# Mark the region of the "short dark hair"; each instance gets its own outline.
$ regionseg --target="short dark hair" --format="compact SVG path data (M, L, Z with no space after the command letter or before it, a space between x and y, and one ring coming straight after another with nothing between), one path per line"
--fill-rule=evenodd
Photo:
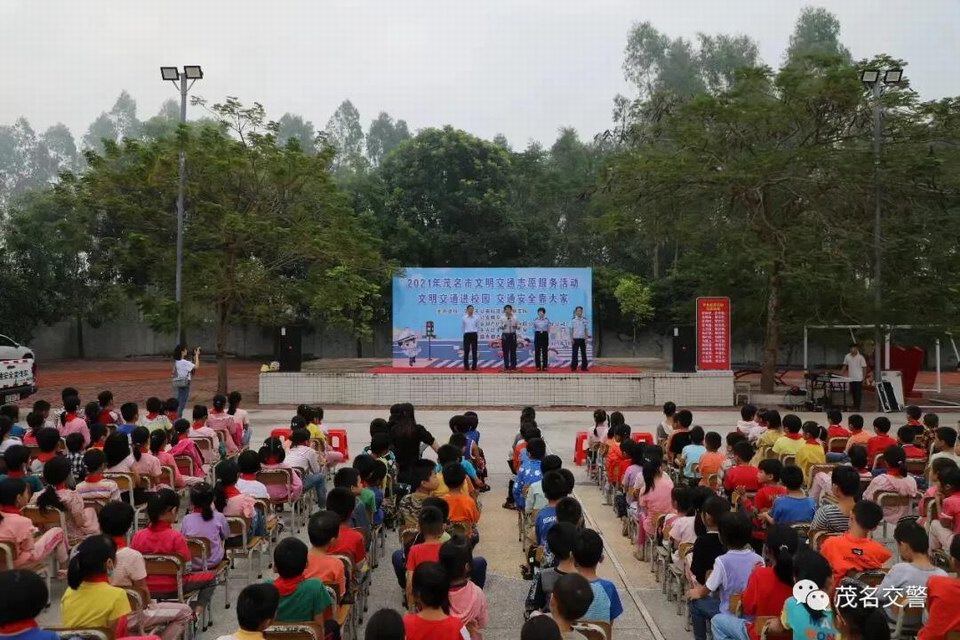
M376 433L371 436L370 452L379 454L388 451L390 447L390 437L388 433Z
M802 486L804 478L803 470L799 467L794 465L786 465L781 472L781 480L783 484L787 489L792 491L797 490Z
M830 424L836 425L841 423L842 419L842 413L839 409L835 408L831 408L826 412L826 416Z
M441 465L441 467L447 464L460 461L462 457L462 452L458 447L449 444L445 444L440 446L437 452L437 463Z
M294 578L303 575L308 562L308 547L303 541L293 536L287 536L276 545L273 556L275 569L280 578Z
M64 439L68 451L72 453L78 453L83 451L84 439L82 433L75 432L67 435Z
M867 448L862 445L853 445L847 452L851 465L857 468L862 468L866 467L868 463L867 454Z
M915 437L915 433L914 428L908 425L903 425L898 429L897 436L902 444L913 444Z
M351 489L359 483L360 478L360 474L357 469L350 467L342 467L335 472L334 479L334 487L339 487Z
M696 426L691 429L689 434L690 440L692 444L699 445L703 444L705 436L703 428L699 426Z
M127 402L122 405L120 410L122 418L126 422L131 422L136 418L139 412L138 405L132 402Z
M897 525L894 531L894 539L899 543L906 543L914 553L926 554L929 549L929 539L926 530L913 519L903 519Z
M290 438L292 444L299 445L306 443L310 440L310 434L308 430L304 428L297 428L292 430Z
M783 417L782 423L784 428L791 433L800 433L802 426L802 422L798 415L792 414L788 414Z
M579 525L583 518L583 510L581 505L577 499L571 496L567 496L559 501L556 506L557 522L567 522L575 525Z
M562 467L562 459L558 456L554 454L549 454L544 457L541 463L541 471L544 475L550 471L560 470Z
M259 631L266 625L275 618L279 602L279 593L276 587L270 583L256 583L248 585L241 591L237 600L237 617L240 628L249 632Z
M438 562L421 562L413 572L412 581L412 589L414 594L426 608L441 608L447 606L450 581L446 571Z
M909 405L905 407L905 412L907 417L915 420L919 420L922 415L922 411L919 406L915 405Z
M449 503L441 497L431 496L424 499L420 508L434 507L441 512L444 522L449 518Z
M960 562L960 536L954 536L950 546L950 557L959 562Z
M20 445L11 445L3 454L3 459L8 471L19 471L30 460L30 451L26 446Z
M404 640L405 636L405 630L401 614L392 609L384 608L377 611L370 617L365 626L364 636L364 640Z
M36 435L37 444L40 450L46 452L51 452L56 450L59 444L61 438L60 433L57 429L50 427L45 427L39 431Z
M467 576L467 573L472 562L472 554L469 542L462 536L455 536L441 545L439 553L439 561L446 571L451 581L455 580L459 580Z
M462 464L458 462L453 462L445 465L442 470L442 473L445 485L449 488L458 488L463 486L466 481L467 475L465 470Z
M442 512L437 508L430 506L424 506L421 510L418 519L418 528L423 535L436 536L441 536L444 530L445 518Z
M112 501L105 504L101 509L98 515L99 522L102 533L114 537L125 536L133 525L135 514L134 508L129 503L120 501Z
M83 461L88 473L93 473L102 468L106 462L105 456L102 450L94 448L92 449L88 449L84 454Z
M603 556L603 542L601 536L595 531L591 529L581 529L578 533L574 544L573 555L575 561L577 565L588 569L596 567L600 562Z
M878 527L884 516L883 509L875 502L868 500L862 500L857 502L853 509L853 516L858 525L868 531L872 531Z
M578 529L576 525L568 522L556 522L549 530L546 537L547 546L557 559L564 560L569 558L576 543Z
M783 466L780 460L773 458L768 458L760 461L758 465L758 469L766 474L771 476L774 480L774 482L780 482Z
M751 520L745 513L732 511L724 514L720 517L718 524L720 537L726 547L730 549L741 549L747 546L750 542L752 538L753 528Z
M889 432L891 427L891 422L886 416L880 416L875 418L873 422L873 427L877 432L885 434Z
M49 594L45 581L33 571L22 569L13 570L0 572L0 593L5 594L0 600L0 625L6 625L16 622L32 620L38 616L47 605Z
M414 489L419 488L424 482L428 482L430 478L435 472L436 467L433 461L426 459L418 459L413 466L413 471Z
M675 414L675 419L679 425L686 429L689 428L693 421L693 417L692 412L686 409L682 409Z
M857 414L853 414L848 417L847 422L851 429L859 430L863 428L864 424L864 420L862 415Z
M313 514L309 519L307 529L308 535L311 545L321 547L328 545L334 539L338 536L341 521L339 515L332 511L324 510Z
M836 486L843 495L847 497L856 497L860 492L860 475L852 466L837 466L832 470L831 477L831 483Z
M751 421L756 417L757 413L757 407L747 402L741 409L741 418L745 421Z
M240 473L258 473L261 469L261 464L260 457L257 451L248 449L240 453L237 458L237 463Z
M938 479L942 485L951 487L954 492L960 490L960 468L948 468L939 474Z
M327 509L337 514L340 519L341 523L346 522L352 515L356 506L356 497L349 488L342 487L338 487L331 490L327 497Z
M734 431L727 434L725 438L726 443L728 447L732 450L735 446L737 444L741 442L747 442L748 440L746 435L742 433Z
M590 582L584 577L577 573L570 573L561 576L554 585L553 594L558 612L566 621L574 621L580 619L589 609L593 601L594 596Z
M711 451L717 451L721 446L723 441L721 435L717 432L712 431L705 433L704 440L706 448Z
M531 459L538 460L542 460L546 453L546 442L541 438L533 438L527 442L527 451Z
M562 640L563 637L558 625L549 615L537 615L529 618L522 626L521 631L520 640ZM368 637L366 640L381 640L380 635L373 638Z
M548 501L558 500L569 495L569 491L567 481L560 471L551 471L543 476L542 483L542 489L544 494Z
M936 430L936 437L944 442L949 448L953 448L955 446L957 439L957 431L950 427L941 427Z
M753 446L747 441L742 441L737 443L734 446L733 450L736 457L743 461L750 461L753 457L755 452Z

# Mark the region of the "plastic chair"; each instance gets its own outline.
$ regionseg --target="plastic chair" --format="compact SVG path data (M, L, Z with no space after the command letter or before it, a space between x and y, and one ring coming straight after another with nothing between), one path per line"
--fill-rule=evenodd
M262 579L262 567L263 547L266 540L261 536L252 534L250 529L251 523L243 517L226 517L230 528L231 537L241 537L241 546L233 546L227 545L226 550L227 555L232 561L236 558L244 558L248 560L246 579L247 584L252 583L253 562L253 555L257 554L257 579Z
M330 448L341 453L346 461L349 458L347 431L340 429L331 429L327 431L328 444Z
M577 466L581 466L585 463L589 446L588 441L588 432L584 431L576 432L576 436L574 450L574 464Z
M229 609L231 605L229 574L230 564L225 550L224 557L216 566L209 566L208 561L211 551L211 544L210 540L200 537L189 537L187 540L193 559L200 561L204 571L208 571L214 573L218 584L224 584L225 609Z

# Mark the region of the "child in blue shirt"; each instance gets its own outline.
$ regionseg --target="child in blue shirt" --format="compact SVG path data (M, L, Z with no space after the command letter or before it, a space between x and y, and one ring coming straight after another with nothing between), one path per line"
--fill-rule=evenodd
M534 438L528 441L526 449L530 458L522 464L513 487L513 497L517 509L524 510L525 502L525 488L542 478L541 463L543 458L546 454L546 444L542 438Z
M623 606L616 588L609 580L599 578L596 573L596 568L603 558L603 540L596 531L589 529L583 529L578 532L576 541L574 545L573 555L578 573L589 581L594 595L593 601L582 619L587 620L607 621L611 623L623 613Z
M810 638L825 640L834 640L841 636L836 627L832 608L827 606L825 610L818 610L805 603L801 603L791 596L785 602L780 618L770 620L764 629L767 634L778 634L791 630L794 640L806 640ZM814 551L801 549L794 560L794 575L796 582L808 579L817 585L821 593L814 597L826 599L829 606L829 593L833 591L833 574L831 566L823 556Z
M769 524L780 524L789 525L797 523L807 523L812 521L816 510L816 503L813 499L806 496L802 490L803 478L803 472L799 467L791 465L783 468L781 472L781 481L787 490L787 493L776 498L771 509L761 516L766 519Z
M699 463L701 458L706 452L704 441L705 434L703 428L699 426L694 426L689 433L691 444L686 445L682 450L681 455L685 462L682 472L683 477L687 479L694 479L699 480L701 476L699 472L694 472L693 467Z

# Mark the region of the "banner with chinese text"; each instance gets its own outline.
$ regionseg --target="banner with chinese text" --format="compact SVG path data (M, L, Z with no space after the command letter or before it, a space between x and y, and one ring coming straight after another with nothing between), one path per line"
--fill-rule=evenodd
M592 321L592 270L588 268L429 268L409 267L393 280L393 366L407 368L463 368L463 331L462 318L468 305L473 305L479 320L478 367L502 367L500 321L504 305L511 304L520 323L517 354L518 367L532 366L534 361L533 322L539 307L544 307L551 322L549 353L550 367L569 366L571 358L570 322L577 306L582 306L588 322ZM588 358L592 361L592 333L587 343ZM427 338L427 322L433 322L433 338Z
M697 346L697 371L719 370L726 371L731 369L731 354L730 299L726 297L697 297L696 312Z

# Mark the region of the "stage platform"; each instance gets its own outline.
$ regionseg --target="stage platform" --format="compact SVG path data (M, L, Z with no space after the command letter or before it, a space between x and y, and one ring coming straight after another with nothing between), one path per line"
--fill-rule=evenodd
M711 407L732 406L734 401L734 380L732 372L674 373L660 370L644 370L634 367L598 364L586 372L571 372L567 369L558 369L543 373L534 370L508 373L421 369L397 370L387 366L373 366L362 369L353 362L338 368L333 362L312 366L315 370L296 373L274 372L260 374L259 399L261 405L277 404L292 405L303 403L329 405L384 406L399 402L410 402L419 406L548 406L619 407L658 406L669 400L688 407Z

